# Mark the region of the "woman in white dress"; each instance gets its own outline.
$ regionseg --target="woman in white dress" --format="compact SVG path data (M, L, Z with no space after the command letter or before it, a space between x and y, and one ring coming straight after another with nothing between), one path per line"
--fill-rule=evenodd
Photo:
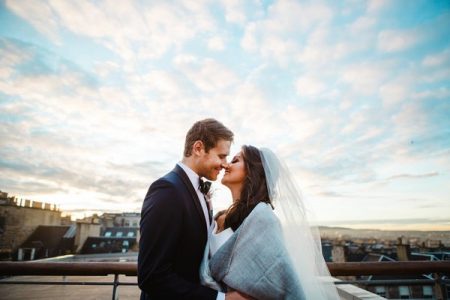
M320 235L311 229L306 217L305 210L300 194L292 177L286 166L268 149L261 149L251 146L243 146L226 167L222 183L230 189L233 200L232 205L225 211L218 214L215 218L215 225L208 242L200 272L202 284L224 292L234 289L245 293L257 299L339 299L338 295L321 252Z

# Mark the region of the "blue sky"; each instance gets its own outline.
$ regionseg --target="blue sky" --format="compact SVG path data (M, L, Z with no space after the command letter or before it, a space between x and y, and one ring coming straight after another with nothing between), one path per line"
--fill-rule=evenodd
M287 162L297 179L307 203L313 209L319 224L360 227L420 229L450 229L450 3L446 1L208 1L14 1L0 1L0 189L15 196L60 204L61 209L80 217L96 211L139 211L149 184L172 168L181 158L185 133L194 121L208 117L217 118L234 131L236 138L231 152L237 152L243 143L271 147ZM229 200L227 192L217 185L216 209L225 207Z

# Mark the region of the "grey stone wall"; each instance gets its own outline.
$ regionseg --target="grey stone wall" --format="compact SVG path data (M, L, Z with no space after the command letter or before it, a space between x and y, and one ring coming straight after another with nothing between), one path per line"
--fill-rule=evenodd
M15 251L39 225L61 225L61 212L56 210L51 210L39 208L26 207L7 205L0 205L0 216L3 220L3 230L0 231L0 249Z

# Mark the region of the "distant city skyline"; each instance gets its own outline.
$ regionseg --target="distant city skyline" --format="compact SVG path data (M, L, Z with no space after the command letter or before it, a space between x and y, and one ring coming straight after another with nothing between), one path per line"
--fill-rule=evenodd
M0 190L17 197L58 204L61 210L78 217L96 212L139 211L150 182L171 170L182 155L185 134L194 121L213 116L234 131L235 139L229 159L245 144L270 147L289 165L318 224L371 228L450 229L450 1L444 1L268 1L95 1L60 2L49 1L0 1ZM223 210L230 202L230 196L223 186L215 184L217 190L214 206Z

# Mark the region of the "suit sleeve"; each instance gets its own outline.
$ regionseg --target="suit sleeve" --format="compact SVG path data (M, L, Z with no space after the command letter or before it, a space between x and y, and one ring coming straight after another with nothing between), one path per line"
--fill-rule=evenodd
M138 270L138 284L141 290L148 294L151 299L216 299L217 291L208 288L188 281L175 274L173 266L177 250L177 244L180 238L181 231L183 210L182 204L177 194L177 189L170 183L160 179L152 184L146 196L142 209L140 227L141 233L139 245Z

